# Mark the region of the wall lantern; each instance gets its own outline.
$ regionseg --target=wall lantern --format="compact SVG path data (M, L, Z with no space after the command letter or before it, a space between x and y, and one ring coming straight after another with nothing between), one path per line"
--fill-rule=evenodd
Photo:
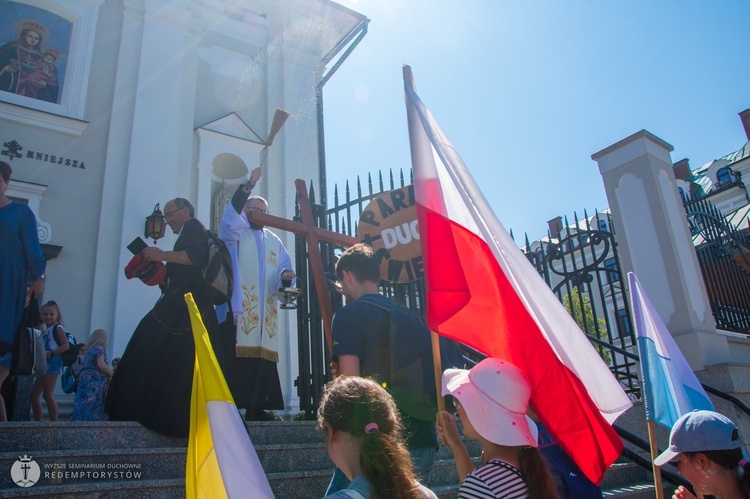
M146 217L145 230L145 237L154 240L154 244L159 239L163 237L165 233L166 223L163 213L161 212L159 203L157 203L152 214Z

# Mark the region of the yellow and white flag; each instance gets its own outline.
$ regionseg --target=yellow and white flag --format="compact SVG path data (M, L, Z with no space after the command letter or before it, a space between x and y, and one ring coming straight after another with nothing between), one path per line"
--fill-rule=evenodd
M196 352L191 404L191 417L186 470L186 499L230 497L274 498L270 486L261 465L217 361L207 332L191 293L184 295L190 315Z

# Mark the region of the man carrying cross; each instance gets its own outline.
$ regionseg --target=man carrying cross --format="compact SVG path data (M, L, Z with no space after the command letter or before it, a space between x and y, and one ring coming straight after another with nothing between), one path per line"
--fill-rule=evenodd
M234 358L230 365L228 382L238 408L246 408L246 420L266 420L265 411L269 409L283 409L284 405L277 367L279 361L278 346L278 299L276 292L281 286L281 281L291 281L295 276L288 252L278 237L260 224L248 221L248 213L267 213L269 203L260 196L249 196L263 171L260 166L252 170L249 182L239 186L223 215L220 228L220 236L226 243L232 258L234 270L234 286L231 302L232 320L227 319L223 325L224 331L235 336L236 340Z

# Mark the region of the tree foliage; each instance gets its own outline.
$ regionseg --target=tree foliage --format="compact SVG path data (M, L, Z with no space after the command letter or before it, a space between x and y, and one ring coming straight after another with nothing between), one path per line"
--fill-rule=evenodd
M595 319L589 296L585 293L581 293L578 287L573 287L571 293L563 298L563 304L566 309L572 316L584 333L591 335L603 340L607 340L607 334L606 321L602 318ZM608 365L611 365L611 352L600 345L593 343L593 345L599 354Z

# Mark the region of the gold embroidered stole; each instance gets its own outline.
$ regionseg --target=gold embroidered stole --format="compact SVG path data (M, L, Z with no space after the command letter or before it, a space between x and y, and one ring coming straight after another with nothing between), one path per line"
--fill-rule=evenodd
M279 256L278 242L272 237L264 237L264 249L265 273L259 264L258 245L252 229L246 229L238 247L242 300L242 314L237 316L236 345L236 357L262 358L278 364L278 317L277 299L275 294L278 276ZM259 286L263 286L264 293L263 304L261 303Z

